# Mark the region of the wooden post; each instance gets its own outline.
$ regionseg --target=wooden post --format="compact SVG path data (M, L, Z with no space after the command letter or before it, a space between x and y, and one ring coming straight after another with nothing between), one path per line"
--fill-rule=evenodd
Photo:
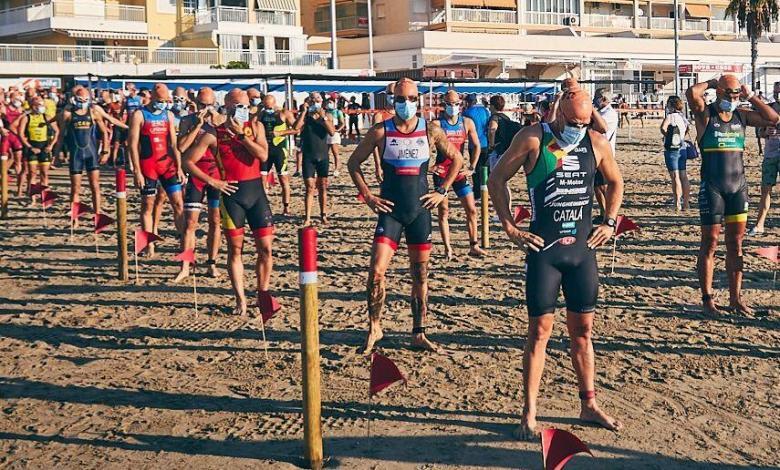
M303 386L304 455L305 460L311 469L318 470L322 468L323 462L321 419L320 367L319 344L318 317L317 245L317 231L311 227L306 227L298 230L299 256L299 274L302 342L301 343Z
M483 165L480 169L481 173L481 202L482 236L482 248L486 249L490 247L489 238L489 199L487 183L488 175L488 167Z
M8 187L9 183L8 172L8 156L3 154L0 158L0 184L1 188L0 207L0 219L7 219L8 215L8 206L9 194Z
M118 278L126 283L129 279L128 254L127 247L127 211L126 188L126 171L123 167L116 170L116 207L118 261Z

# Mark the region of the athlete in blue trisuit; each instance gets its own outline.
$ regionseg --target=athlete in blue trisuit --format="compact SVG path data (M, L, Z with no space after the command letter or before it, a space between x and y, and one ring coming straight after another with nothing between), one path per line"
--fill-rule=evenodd
M463 157L449 141L440 127L429 126L425 120L417 116L418 88L413 80L404 78L396 82L394 100L395 116L372 127L350 157L348 167L351 177L368 206L378 215L367 285L367 296L370 327L362 352L370 352L383 335L380 322L385 300L385 272L404 232L410 259L410 268L412 279L411 306L413 316L412 347L435 351L437 347L426 338L424 324L427 313L427 287L428 265L431 247L431 210L441 204L463 166ZM360 167L372 155L374 148L379 148L384 176L379 197L371 193ZM453 161L440 183L430 193L427 178L428 168L434 147L439 154L448 156Z
M585 91L565 92L561 97L555 120L551 123L536 124L521 130L496 165L488 180L490 196L502 224L510 239L527 253L526 300L529 316L528 335L523 361L524 407L520 425L514 434L521 440L535 439L538 433L536 420L538 396L545 358L547 343L551 335L559 291L563 290L567 314L566 319L571 345L570 353L578 381L581 410L580 419L613 430L621 429L621 423L600 410L596 403L594 353L591 336L598 294L598 275L595 250L613 236L623 194L623 182L609 143L601 133L588 128L593 114L591 98ZM522 231L515 222L508 201L507 182L521 169L525 171L533 215L529 232ZM591 216L596 170L602 173L606 186L606 209L604 223L594 228Z

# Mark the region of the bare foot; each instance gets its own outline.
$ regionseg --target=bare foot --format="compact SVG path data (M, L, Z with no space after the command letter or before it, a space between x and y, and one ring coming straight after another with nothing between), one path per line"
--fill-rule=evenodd
M535 417L523 416L520 424L512 433L514 438L523 441L535 441L539 439L539 434Z
M307 218L307 219L304 220L303 225L303 226L307 227L312 225L311 221L312 220Z
M595 403L588 405L583 404L580 415L580 420L585 422L597 424L611 431L619 431L624 426L620 422L604 413Z
M242 316L246 316L247 314L247 305L245 300L241 300L243 301L237 301L236 306L235 306L233 311L233 315Z
M754 311L749 307L740 299L738 300L730 302L730 309L737 313L748 315L751 315Z
M173 281L175 283L179 283L181 282L188 277L190 273L189 270L189 266L185 267L183 265L180 271Z
M703 314L707 316L718 316L724 313L720 310L718 308L714 301L715 300L708 300L703 303Z
M320 218L322 225L328 225L329 223L329 219L328 215L322 215Z
M363 354L367 354L372 352L376 343L383 338L383 333L381 328L372 326L369 331L368 335L364 344L361 348L360 352Z
M451 262L454 256L453 253L452 249L446 247L444 257L445 255L445 260L447 263Z
M150 243L147 248L146 253L147 258L152 259L155 257L155 248L154 243Z
M210 277L215 278L220 278L222 274L220 270L215 266L217 265L209 265L208 269L208 273Z
M430 351L434 352L438 352L439 348L432 342L428 340L424 333L418 333L413 335L412 339L411 344L414 349L418 349Z
M289 206L285 205L283 208L283 216L288 217L291 215L289 210Z
M480 247L477 244L473 244L468 254L473 257L480 257L478 258L484 257L487 253Z

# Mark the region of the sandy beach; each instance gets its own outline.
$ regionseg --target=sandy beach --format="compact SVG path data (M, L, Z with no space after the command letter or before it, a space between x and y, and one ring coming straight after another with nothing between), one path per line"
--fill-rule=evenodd
M296 230L302 220L302 180L293 178L293 218L277 218L272 287L285 309L266 325L267 360L259 320L233 316L229 280L205 278L205 268L198 268L199 311L193 311L191 283L170 284L178 269L172 258L178 251L168 208L163 223L164 240L155 259L140 258L140 284L117 281L115 230L99 235L99 254L87 219L69 244L67 167L53 170L52 187L61 197L47 215L47 229L39 211L12 197L9 220L0 221L0 468L69 469L285 469L298 467L302 453L301 371ZM716 318L702 316L695 267L700 234L696 204L699 178L698 159L691 167L694 208L678 215L673 212L657 122L648 121L646 129L620 130L617 157L627 185L623 212L643 228L619 241L615 273L610 275L611 246L599 249L601 285L594 335L600 405L626 424L618 434L579 423L576 378L569 359L563 311L558 310L539 401L541 426L570 430L588 444L595 455L574 457L570 469L767 469L780 467L780 291L772 287L772 263L755 255L758 247L780 243L780 209L772 207L765 236L746 238L744 296L755 309L753 316L728 313ZM436 227L430 280L429 337L444 348L440 355L408 349L410 326L408 260L403 242L388 273L388 299L379 351L393 360L408 377L408 384L390 387L373 400L372 439L367 439L369 357L357 353L366 330L365 281L375 217L359 200L344 166L332 183L331 224L319 229L320 326L324 446L332 469L390 469L543 468L539 443L516 442L511 435L521 409L521 363L528 317L524 305L524 255L510 244L498 223L492 226L490 255L482 260L469 258L464 213L451 195L451 227L457 259L446 264ZM761 163L751 131L746 161L751 201L750 224L756 220ZM719 247L715 280L718 305L729 304L723 246ZM113 171L102 172L107 214L114 216ZM252 243L245 244L246 286L254 286ZM137 226L138 191L128 188L130 228ZM514 196L527 207L525 180L519 176L512 181ZM271 196L276 213L282 209L278 185ZM205 231L198 238L199 257L205 260Z

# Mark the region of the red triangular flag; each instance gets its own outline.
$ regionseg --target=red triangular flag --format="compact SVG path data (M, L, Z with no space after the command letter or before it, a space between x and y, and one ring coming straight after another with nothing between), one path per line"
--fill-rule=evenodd
M260 311L263 323L264 324L268 321L282 308L278 301L266 291L258 292L257 306Z
M406 378L392 361L386 357L378 353L374 352L371 359L370 382L370 387L369 391L370 395L374 395L388 387L396 382L401 381L406 382Z
M30 192L29 194L31 197L35 195L42 194L47 188L48 190L48 186L43 185L39 184L31 184L30 187Z
M176 255L174 259L177 261L186 262L194 264L196 263L196 261L194 249L190 249L182 252Z
M627 217L619 215L616 221L616 225L615 236L618 236L629 231L638 230L639 226L633 221Z
M139 228L135 230L134 239L134 249L136 254L141 253L150 243L163 239L156 234L149 232L147 232Z
M41 203L44 208L48 208L52 206L55 200L59 197L57 193L50 191L44 190L41 196Z
M774 263L778 263L780 256L780 245L775 245L777 246L762 247L757 250L758 255L768 259Z
M71 220L76 220L82 215L86 213L92 212L92 208L88 205L80 202L73 202L71 205L71 209L70 216Z
M587 453L593 455L586 445L578 438L569 432L552 428L548 428L541 431L541 438L544 466L544 470L561 470L572 457L579 453Z
M516 206L514 212L514 220L516 224L520 223L524 220L531 217L531 213L523 206Z
M364 203L366 202L366 200L362 193L358 193L358 195L356 196L359 202Z
M277 181L275 176L275 172L272 171L268 173L268 184L272 186L273 186L277 185Z
M94 231L96 234L101 232L109 228L113 225L114 219L104 214L96 214L94 219L95 223L95 227Z

